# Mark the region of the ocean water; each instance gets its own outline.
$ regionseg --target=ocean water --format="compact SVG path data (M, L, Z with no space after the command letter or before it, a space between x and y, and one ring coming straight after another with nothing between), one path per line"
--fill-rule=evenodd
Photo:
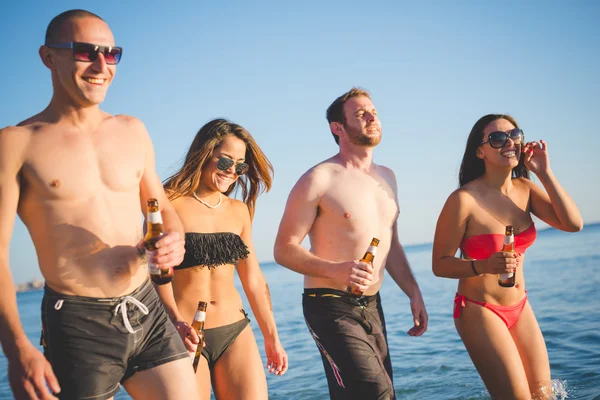
M551 229L538 232L538 241L528 250L525 271L529 298L545 338L548 350L556 399L600 400L600 273L600 224L586 226L580 233L565 233ZM436 278L431 271L431 244L406 247L408 259L421 288L429 314L429 329L422 337L410 337L405 333L411 326L411 317L407 298L388 276L381 291L389 336L389 343L394 371L394 383L399 399L439 400L452 399L490 399L455 330L452 318L452 303L457 284L455 280ZM302 277L278 265L265 263L262 267L271 290L275 315L281 339L289 357L289 370L283 377L267 376L270 399L282 400L309 399L328 399L328 390L319 353L304 323L301 306ZM41 291L18 294L18 304L25 331L34 344L39 343ZM0 399L12 399L7 376L7 360L0 352ZM251 313L251 323L264 359L262 336ZM115 399L131 399L122 389Z

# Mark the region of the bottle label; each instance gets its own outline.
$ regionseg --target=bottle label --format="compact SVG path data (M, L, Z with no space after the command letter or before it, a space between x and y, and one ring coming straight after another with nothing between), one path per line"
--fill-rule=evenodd
M158 223L162 224L162 217L160 211L156 211L158 212L148 212L148 214L147 218L149 223L153 223L154 224Z
M205 321L206 313L205 311L197 311L194 317L194 321L198 321L199 322Z
M514 244L514 236L512 235L505 235L504 240L504 249L505 249L510 246L510 250L505 250L503 251L514 252L513 248ZM499 274L499 278L502 280L505 280L513 277L514 273L510 272L511 273L507 273Z
M160 269L158 268L157 264L148 261L148 270L150 274L155 275L160 275L161 273ZM152 254L152 253L146 250L146 256L148 260L149 260Z
M376 254L377 247L371 245L367 250L367 252L369 252L373 254L374 257Z

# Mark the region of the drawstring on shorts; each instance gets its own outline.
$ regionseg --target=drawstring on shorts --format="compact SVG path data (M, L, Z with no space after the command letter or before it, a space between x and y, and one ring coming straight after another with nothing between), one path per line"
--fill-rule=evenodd
M114 315L116 316L120 309L124 325L130 333L135 333L129 321L127 310L127 303L129 302L133 305L138 307L141 312L145 315L148 315L149 313L148 307L135 298L130 296L124 296L119 304L118 303L114 310Z

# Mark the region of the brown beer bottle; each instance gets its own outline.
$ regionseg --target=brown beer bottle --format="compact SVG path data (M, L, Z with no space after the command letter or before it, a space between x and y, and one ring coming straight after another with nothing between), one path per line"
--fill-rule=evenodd
M147 233L145 237L145 247L148 260L150 259L150 255L148 253L156 250L155 244L164 235L161 212L160 212L157 199L152 198L147 201ZM174 273L173 268L159 269L157 265L148 261L148 268L151 279L155 284L160 285L168 283L172 281Z
M363 262L368 263L372 265L376 252L380 240L374 237L371 242L366 252L363 257L360 261ZM348 286L346 292L358 297L362 296L363 292L354 287Z
M514 237L513 226L507 225L505 232L504 243L502 251L505 252L515 253L514 241ZM508 273L498 274L498 284L502 287L515 287L515 273L512 272Z
M192 323L192 327L198 335L199 339L198 345L193 359L193 368L196 372L204 344L204 323L206 315L207 303L202 301L201 300L198 304L197 310Z

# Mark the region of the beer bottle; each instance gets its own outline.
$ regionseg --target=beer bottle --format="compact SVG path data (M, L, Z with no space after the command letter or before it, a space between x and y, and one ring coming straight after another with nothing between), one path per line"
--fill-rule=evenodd
M502 251L505 252L515 253L513 226L507 225L505 232L504 243ZM511 287L515 286L515 273L512 272L508 273L498 274L498 284L502 287Z
M151 279L155 284L160 285L168 283L172 281L174 273L173 268L160 269L157 265L149 261L150 260L150 256L149 252L156 250L155 244L164 235L161 212L160 212L157 199L152 198L147 201L147 233L145 237L145 246L148 263L148 268Z
M372 265L376 252L378 244L379 244L380 240L374 237L371 242L366 252L363 257L360 261L363 262L368 263ZM363 292L354 287L348 286L346 292L358 297L362 296Z
M193 368L196 372L204 344L204 323L206 315L207 303L202 301L201 300L198 304L197 310L193 320L192 327L196 332L198 336L199 340L198 344L193 360Z

